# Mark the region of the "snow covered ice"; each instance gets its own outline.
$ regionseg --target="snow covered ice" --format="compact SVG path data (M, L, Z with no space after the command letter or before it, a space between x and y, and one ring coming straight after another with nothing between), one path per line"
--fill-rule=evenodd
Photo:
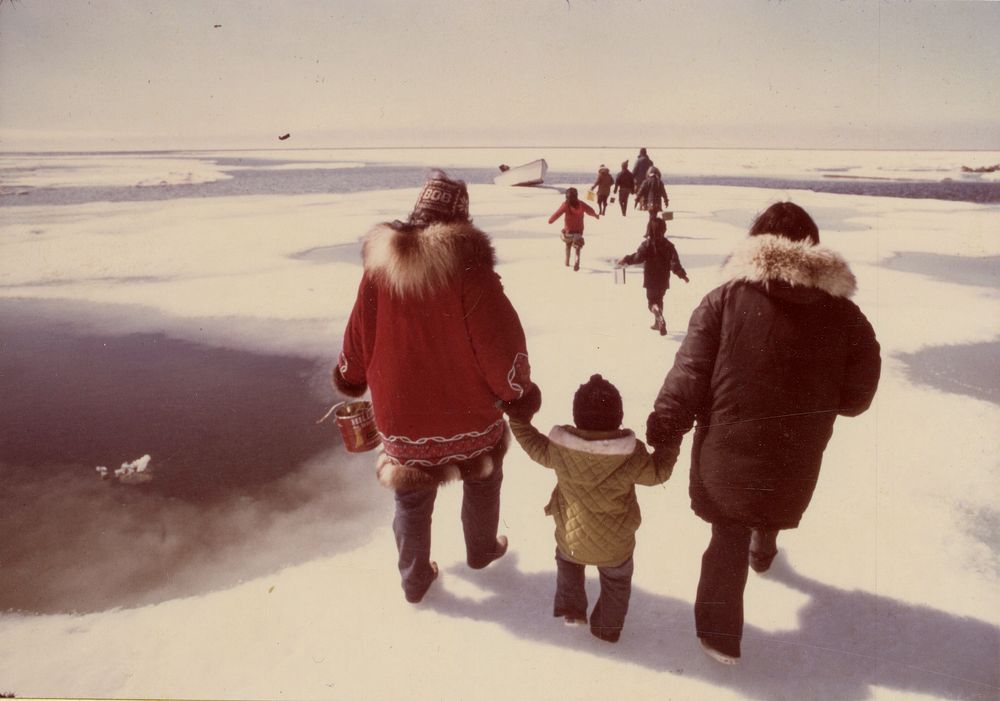
M419 607L404 602L395 567L391 494L375 485L371 454L347 456L331 429L329 449L276 482L273 489L297 495L294 508L265 510L266 495L203 508L157 504L157 528L141 541L149 552L192 543L214 523L225 523L235 538L220 538L207 562L175 561L177 588L136 605L75 612L71 570L48 575L68 580L56 611L9 610L0 616L0 691L25 696L260 698L456 698L456 691L483 699L637 697L728 699L997 699L1000 686L1000 514L998 503L1000 205L931 199L909 199L748 187L671 184L671 172L733 174L733 163L753 163L757 174L817 178L821 167L855 175L956 172L969 154L830 152L743 154L727 163L721 151L650 152L662 165L675 217L668 230L692 282L674 284L666 296L667 338L651 332L639 272L614 285L613 262L636 248L644 229L644 213L588 219L580 273L563 267L557 226L545 222L561 201L557 186L589 187L597 163L618 163L635 153L598 150L467 151L305 152L298 158L352 168L374 160L403 165L484 168L546 156L552 172L579 175L531 189L470 185L474 222L493 237L505 289L525 325L533 377L543 392L538 428L570 421L573 391L597 371L621 389L626 425L642 436L645 418L700 297L719 283L718 267L758 213L775 200L792 199L816 218L824 244L844 254L858 278L857 303L872 321L883 349L883 377L874 406L857 419L838 419L815 497L799 529L782 533L773 571L748 581L742 667L732 671L704 657L694 636L692 602L709 527L690 512L687 496L688 437L671 481L642 492L633 599L620 644L608 645L550 615L555 581L553 527L542 511L554 479L514 446L505 464L500 531L511 539L509 555L480 573L465 567L457 489L442 488L435 510L433 551L442 573ZM409 187L358 192L4 206L0 220L0 311L38 309L73 333L113 337L150 332L206 347L292 356L331 368L360 278L359 236L375 223L409 213L420 182ZM133 158L125 172L112 156L65 160L31 182L5 179L4 191L41 186L128 186L165 182L186 188L230 174L198 157ZM85 567L94 577L134 555L96 550ZM279 553L265 572L240 568L261 553ZM49 500L36 501L41 516L57 514ZM31 533L5 531L3 538L30 542ZM328 407L336 398L322 387L317 402ZM591 602L596 601L596 573L588 573ZM998 161L997 154L977 154L977 164ZM232 420L251 421L235 406Z

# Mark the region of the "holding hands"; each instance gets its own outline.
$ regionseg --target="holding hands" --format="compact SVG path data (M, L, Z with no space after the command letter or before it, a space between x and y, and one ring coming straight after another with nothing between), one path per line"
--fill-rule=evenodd
M498 402L499 408L511 418L526 423L530 423L531 419L540 409L542 400L540 390L537 385L533 383L524 393L522 397L515 400Z

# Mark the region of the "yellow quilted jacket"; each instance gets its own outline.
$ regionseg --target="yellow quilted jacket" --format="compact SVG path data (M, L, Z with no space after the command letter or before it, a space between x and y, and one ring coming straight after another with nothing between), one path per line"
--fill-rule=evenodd
M635 545L635 533L642 521L635 491L635 484L650 486L664 483L671 475L678 453L658 452L653 456L631 430L587 431L564 425L554 427L547 438L529 423L511 418L510 425L516 440L534 461L556 471L557 483L545 511L554 518L557 545L564 556L580 564L610 566L621 564L632 555Z

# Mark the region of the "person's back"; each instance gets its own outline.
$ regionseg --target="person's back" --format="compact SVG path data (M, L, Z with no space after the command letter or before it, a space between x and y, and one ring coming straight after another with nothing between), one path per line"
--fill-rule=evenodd
M640 148L639 154L635 160L635 164L633 170L633 174L636 183L642 183L647 174L648 170L652 167L653 162L647 154L646 148Z
M665 336L668 332L664 316L664 304L665 294L670 286L670 277L671 271L686 282L690 282L686 272L682 265L675 246L666 237L666 222L657 216L648 221L646 236L636 251L619 259L616 265L623 266L643 263L643 286L646 291L647 305L654 317L654 323L650 328Z
M628 161L621 162L621 169L615 178L614 185L614 192L619 196L619 205L623 216L627 216L627 207L629 195L634 191L636 182L633 174L628 168Z
M462 524L468 566L479 570L507 553L508 539L497 534L503 459L509 438L497 401L518 402L538 391L531 383L523 329L494 269L495 255L488 237L471 224L467 186L437 171L426 181L408 221L380 224L367 234L362 247L363 276L331 380L337 391L356 398L370 389L376 425L383 447L376 460L377 480L394 491L396 509L392 525L398 552L397 566L406 600L418 604L440 572L430 557L431 519L439 483L463 478Z
M669 204L669 200L665 186L662 181L660 171L653 166L641 184L637 193L637 200L642 208L649 212L650 220L654 219L657 213L665 209Z
M365 359L368 375L377 373L378 381L370 383L375 416L387 454L409 464L434 465L448 462L455 454L467 454L495 444L503 434L503 421L494 404L498 396L520 391L527 368L516 368L524 340L515 313L503 295L501 283L493 268L494 252L488 237L469 223L451 223L418 228L379 225L367 235L363 249L364 271L360 296L369 303L358 308L359 322L350 328L357 335L344 345ZM495 328L488 334L508 346L483 347L479 340L487 335L474 332L480 326ZM428 437L446 437L475 433L476 440L422 440ZM449 411L431 411L430 407L449 407Z
M651 486L665 482L671 475L678 452L658 451L651 455L631 430L619 428L623 414L620 395L615 387L598 374L578 389L573 402L574 425L556 425L546 437L530 424L531 413L510 412L511 429L518 443L535 462L555 471L557 482L544 512L554 518L559 574L554 615L586 622L586 596L582 588L585 565L596 565L601 573L602 595L590 619L592 634L610 642L617 642L627 610L636 532L642 520L635 490L637 484Z
M635 178L633 173L627 168L627 161L622 163L621 169L615 178L614 185L616 189L616 192L622 190L631 193L635 186Z
M703 648L715 660L732 665L740 659L743 625L743 597L748 567L764 573L777 555L777 532L798 527L816 488L824 452L837 416L857 416L869 407L875 395L881 368L880 349L870 322L851 300L857 282L846 261L834 251L819 246L819 229L806 211L790 202L777 202L756 218L746 238L722 268L728 281L708 293L692 314L686 336L663 383L647 421L647 442L661 449L675 449L695 422L689 489L693 511L712 526L712 536L704 555L695 606L696 629Z
M573 269L578 272L580 265L581 250L585 243L583 235L585 215L599 219L599 215L590 206L579 200L576 188L571 187L566 190L565 199L560 206L548 219L549 224L555 222L560 216L564 216L564 226L562 232L562 237L565 244L565 265L569 266L571 249L576 251L576 259Z

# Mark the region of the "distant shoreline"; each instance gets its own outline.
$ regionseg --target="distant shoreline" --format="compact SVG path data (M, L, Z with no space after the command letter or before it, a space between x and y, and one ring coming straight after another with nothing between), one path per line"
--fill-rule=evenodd
M251 164L225 164L229 178L194 184L166 184L78 187L40 187L18 186L0 191L0 208L24 206L65 206L104 202L147 202L180 199L242 196L323 195L418 187L423 181L427 171L426 166L368 163L365 167L347 170L304 167L279 171L255 170ZM665 178L667 186L692 185L711 187L742 187L776 190L804 190L834 194L944 200L984 204L1000 204L1000 182L955 178L932 180L854 176L818 172L812 179L762 175L676 175ZM473 185L491 184L496 171L485 168L456 167L447 169L450 174ZM590 172L550 170L546 179L550 183L582 183L591 177Z

